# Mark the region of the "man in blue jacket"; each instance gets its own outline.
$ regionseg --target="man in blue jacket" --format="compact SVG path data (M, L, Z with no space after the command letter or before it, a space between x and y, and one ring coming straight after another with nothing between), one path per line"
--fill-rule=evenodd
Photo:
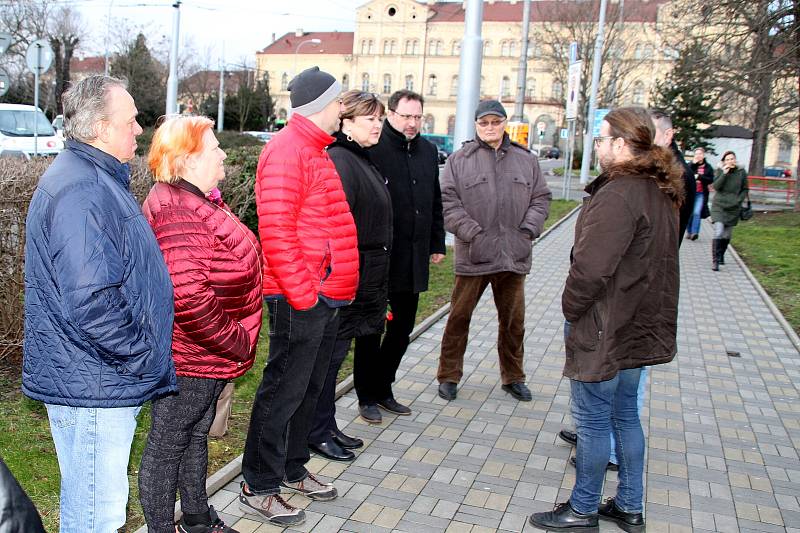
M94 75L71 87L64 95L64 130L67 146L41 178L30 205L26 228L23 393L46 404L61 474L60 533L113 532L124 525L128 491L127 466L138 413L143 402L177 389L171 351L173 308L171 281L155 238L129 188L129 161L134 157L137 136L142 133L134 101L120 79Z

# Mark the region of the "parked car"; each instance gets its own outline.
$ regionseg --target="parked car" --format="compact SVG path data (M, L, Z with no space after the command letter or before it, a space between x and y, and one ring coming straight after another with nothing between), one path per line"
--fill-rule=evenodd
M274 132L258 131L244 131L243 133L257 138L262 141L266 144L271 140L274 135Z
M786 178L791 177L792 174L790 169L785 167L776 165L777 166L769 166L764 168L764 177L784 177Z
M41 110L30 105L12 104L0 104L0 152L21 152L30 156L36 153L40 155L56 155L64 148L64 140L57 135L50 122Z

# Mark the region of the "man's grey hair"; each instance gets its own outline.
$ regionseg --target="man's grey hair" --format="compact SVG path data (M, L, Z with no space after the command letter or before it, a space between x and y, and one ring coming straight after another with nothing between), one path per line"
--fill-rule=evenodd
M114 77L99 75L90 76L71 86L63 95L64 127L64 136L68 139L72 139L86 143L93 141L97 138L96 126L101 121L109 119L107 96L109 91L113 87L120 87L127 90L127 81Z
M664 110L655 108L651 108L649 111L650 115L656 126L658 130L662 132L667 130L673 128L672 120L669 114Z

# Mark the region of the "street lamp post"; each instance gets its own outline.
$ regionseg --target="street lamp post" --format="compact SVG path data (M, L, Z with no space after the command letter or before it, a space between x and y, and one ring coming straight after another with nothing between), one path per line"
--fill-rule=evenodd
M308 39L301 42L297 44L295 48L294 55L293 72L293 76L297 76L297 63L298 53L302 46L308 44L312 44L317 45L321 44L321 40L317 38L311 38L313 39Z

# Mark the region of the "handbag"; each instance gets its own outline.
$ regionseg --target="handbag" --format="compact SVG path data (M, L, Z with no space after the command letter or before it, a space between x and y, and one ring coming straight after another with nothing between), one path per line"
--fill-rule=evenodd
M746 204L740 206L739 218L743 221L750 220L753 216L753 211L751 205L751 201L749 195L749 190L746 197Z

